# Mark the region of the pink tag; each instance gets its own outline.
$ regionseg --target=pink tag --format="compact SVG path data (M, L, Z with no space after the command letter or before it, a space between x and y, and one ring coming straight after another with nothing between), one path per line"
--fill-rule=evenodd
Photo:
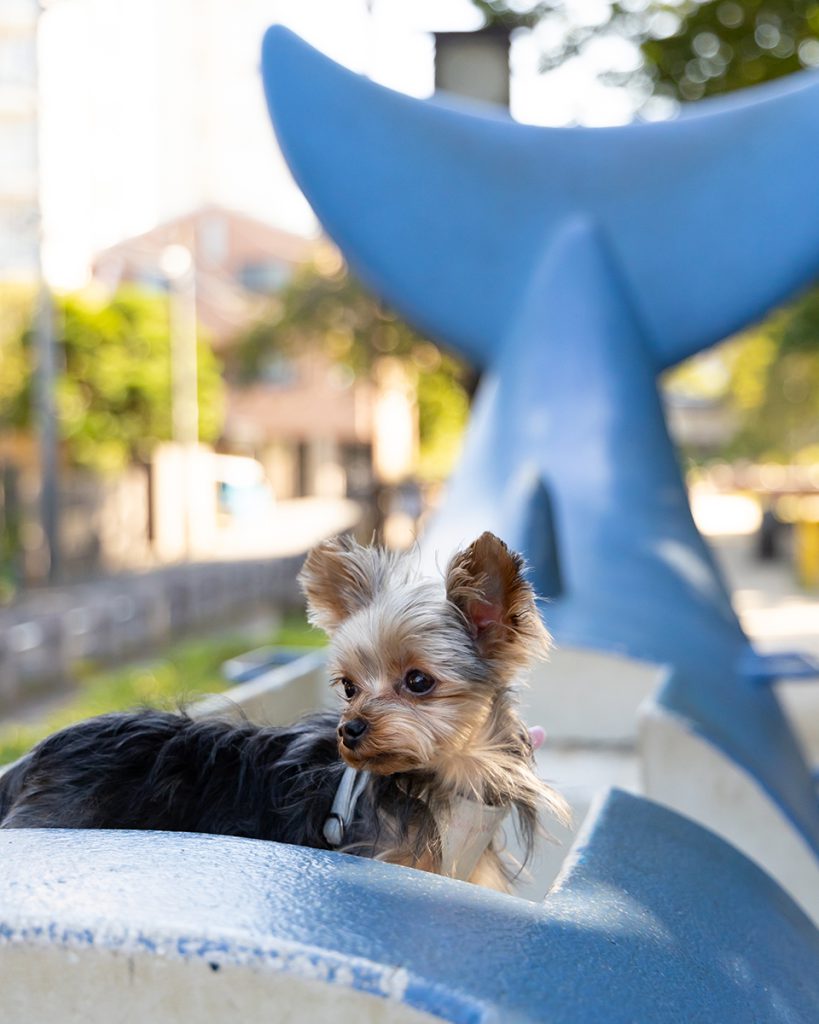
M546 737L545 730L539 726L529 727L529 734L531 743L534 750L538 749L544 744Z

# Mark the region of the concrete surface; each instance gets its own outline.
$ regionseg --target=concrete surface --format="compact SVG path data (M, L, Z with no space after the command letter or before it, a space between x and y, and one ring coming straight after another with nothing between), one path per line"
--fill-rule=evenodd
M161 833L22 830L0 833L0 972L4 1018L29 1024L122 1024L247 1021L274 1024L417 1022L435 1019L462 1024L574 1024L717 1021L726 1024L815 1024L819 993L819 933L780 888L735 849L690 822L651 803L614 790L596 809L553 893L540 905L406 868L336 854L238 838Z
M745 630L762 652L789 651L802 651L819 658L819 593L804 591L798 586L793 568L785 561L761 562L755 558L753 536L730 534L711 538L715 552L732 589L734 605ZM776 687L777 693L810 764L819 764L819 679L810 681L778 683Z
M696 733L685 720L670 714L651 700L641 714L640 739L642 790L646 795L709 829L729 842L763 869L783 887L819 927L819 860L800 832L755 778L706 739Z

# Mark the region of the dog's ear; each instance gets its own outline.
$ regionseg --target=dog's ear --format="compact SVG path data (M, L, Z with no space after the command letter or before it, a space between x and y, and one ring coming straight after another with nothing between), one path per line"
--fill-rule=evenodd
M298 581L307 601L308 621L330 635L349 616L372 601L383 575L381 564L383 553L376 548L362 547L349 537L341 536L320 543L309 552L298 577Z
M546 657L551 646L551 638L540 617L532 588L525 578L523 557L511 551L495 534L485 532L467 548L454 556L447 569L446 580L447 597L460 611L482 657L508 663L510 668L517 671L526 667L533 659Z

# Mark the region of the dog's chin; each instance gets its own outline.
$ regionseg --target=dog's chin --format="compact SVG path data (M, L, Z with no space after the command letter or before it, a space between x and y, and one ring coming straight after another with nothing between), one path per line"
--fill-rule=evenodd
M379 753L372 753L368 755L366 751L352 750L339 743L339 751L344 762L351 767L360 771L368 771L373 774L386 776L398 773L418 770L421 766L410 758L398 756L391 752Z

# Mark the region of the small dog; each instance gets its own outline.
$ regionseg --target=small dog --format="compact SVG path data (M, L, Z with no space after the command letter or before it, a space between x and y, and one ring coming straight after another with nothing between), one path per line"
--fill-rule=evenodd
M514 682L533 660L546 655L551 643L523 574L523 561L492 534L486 533L450 561L443 583L418 578L412 556L364 547L342 537L321 543L309 553L299 577L312 623L328 633L331 678L347 703L342 713L317 712L288 727L263 727L151 710L109 714L74 725L46 739L0 777L0 828L140 829L227 834L344 851L458 877L507 891L515 869L500 853L495 832L499 817L514 809L527 860L531 853L541 808L566 821L566 803L536 775L530 737L517 712Z

